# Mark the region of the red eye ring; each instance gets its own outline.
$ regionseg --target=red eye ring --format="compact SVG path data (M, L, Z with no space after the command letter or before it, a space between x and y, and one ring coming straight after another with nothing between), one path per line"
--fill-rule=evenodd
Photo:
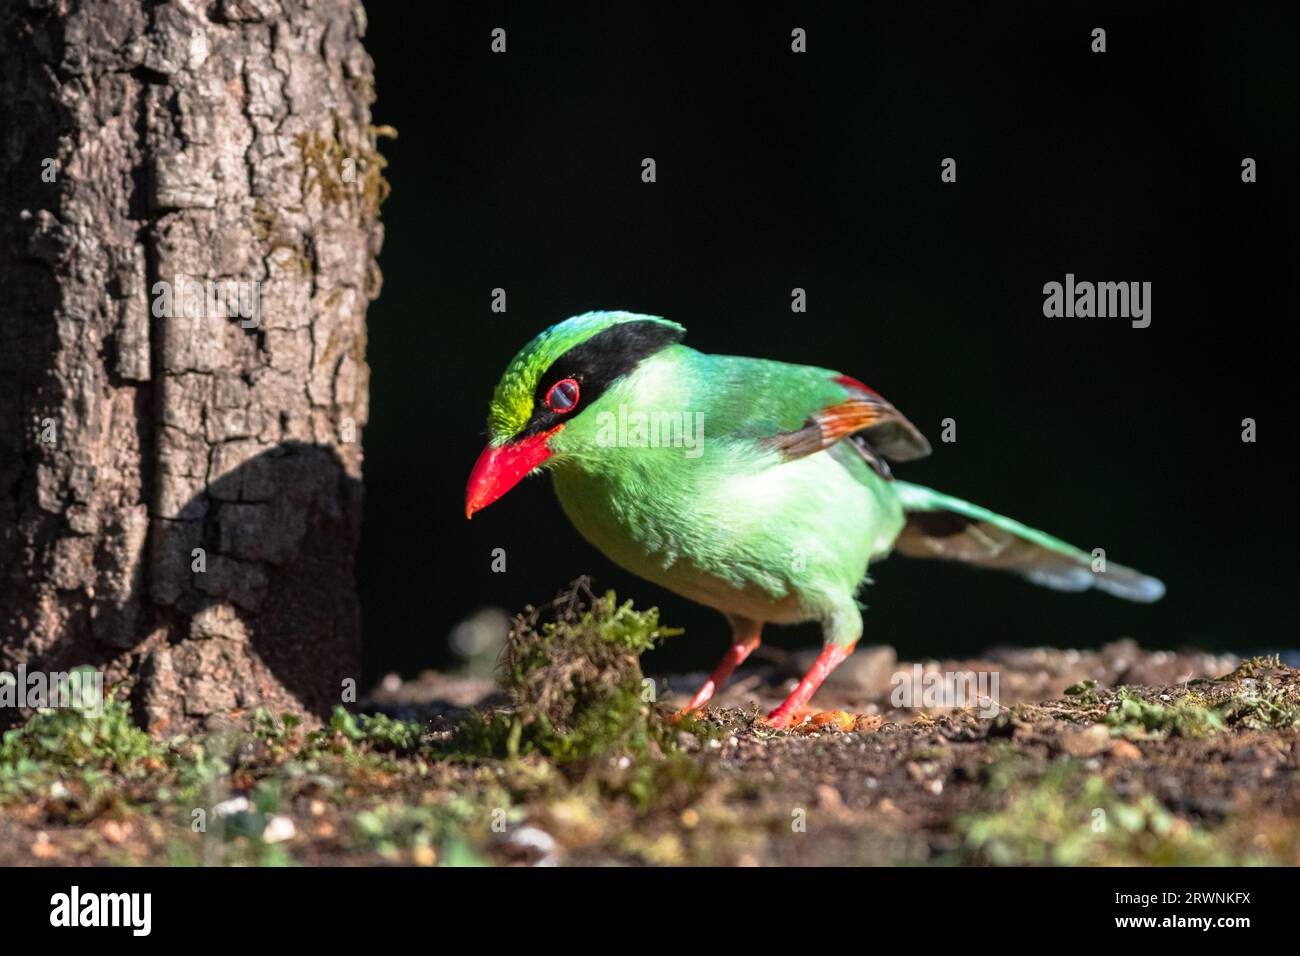
M580 395L579 383L573 378L565 378L554 383L547 392L545 398L545 403L548 409L557 414L566 414L572 411L578 403Z

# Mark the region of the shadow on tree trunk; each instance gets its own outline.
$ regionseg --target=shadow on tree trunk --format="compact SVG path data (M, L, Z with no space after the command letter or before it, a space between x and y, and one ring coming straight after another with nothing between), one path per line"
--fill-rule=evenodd
M104 624L63 631L38 661L25 663L29 671L62 672L85 664L105 672L108 685L128 688L136 716L144 726L163 733L216 723L261 708L324 717L338 704L354 700L360 675L359 607L353 583L360 530L362 483L348 473L334 448L289 441L255 457L220 477L182 508L177 519L152 519L148 564L142 562L133 578L131 629ZM0 727L22 721L23 712L0 710Z
M362 483L349 475L333 448L289 441L255 457L221 477L183 507L177 519L152 523L150 599L155 606L169 607L189 619L187 634L171 628L174 639L144 645L134 704L148 726L199 723L219 715L263 707L275 712L303 710L322 717L343 700L344 688L360 679L359 608L352 583L360 526Z

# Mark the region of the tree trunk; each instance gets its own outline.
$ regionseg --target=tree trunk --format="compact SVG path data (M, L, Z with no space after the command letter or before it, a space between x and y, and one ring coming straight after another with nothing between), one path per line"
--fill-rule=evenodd
M132 696L137 715L150 726L177 730L254 707L322 714L359 675L359 614L353 577L360 515L361 429L367 415L364 309L378 291L379 205L387 189L370 119L374 72L362 45L364 13L355 0L93 0L11 0L0 5L0 525L0 668L54 671L91 663Z

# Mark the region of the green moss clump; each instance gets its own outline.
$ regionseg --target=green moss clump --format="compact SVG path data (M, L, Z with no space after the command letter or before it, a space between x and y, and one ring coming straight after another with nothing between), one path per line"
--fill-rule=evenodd
M1092 679L1085 679L1066 688L1064 692L1066 696L1071 698L1080 708L1089 709L1100 706L1101 698L1096 688L1098 683Z
M954 824L962 842L948 862L963 864L1022 865L1228 865L1245 863L1228 840L1218 840L1167 810L1150 793L1131 798L1120 797L1099 775L1081 775L1077 763L1070 761L1052 769L1035 784L1014 795L1000 811L958 817Z
M698 764L680 751L676 735L691 728L675 723L654 701L654 683L642 677L639 655L680 630L661 626L657 609L635 610L630 602L619 603L613 591L596 596L585 578L577 581L546 608L531 608L515 620L501 657L501 686L513 696L514 708L489 715L473 713L462 722L448 746L448 756L473 759L514 759L534 755L544 757L576 779L595 779L605 790L626 793L643 806L691 786L701 774Z
M646 754L653 752L669 729L654 705L653 685L641 675L639 655L680 630L661 627L657 608L635 611L630 601L619 604L612 590L597 598L586 579L580 579L545 608L530 608L515 619L500 660L500 685L513 696L514 711L489 718L474 716L461 727L459 743L475 755L516 757L536 751L558 761L582 759L595 755Z
M1222 714L1216 709L1206 705L1201 699L1190 694L1170 703L1146 700L1126 688L1120 688L1102 719L1119 736L1143 736L1147 735L1197 737L1215 733L1224 729L1225 723Z
M593 705L610 705L617 710L641 710L646 688L638 657L665 637L680 634L680 630L660 627L658 609L634 610L630 601L619 604L612 590L597 598L585 580L579 580L544 612L534 608L518 617L508 636L501 660L502 686L514 696L525 723L545 723L561 734L574 734L582 728L595 733L603 722Z

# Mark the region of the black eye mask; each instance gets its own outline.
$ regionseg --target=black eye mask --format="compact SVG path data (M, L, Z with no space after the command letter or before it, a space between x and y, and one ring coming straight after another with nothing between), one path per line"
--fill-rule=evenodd
M539 381L534 394L534 413L519 437L524 437L551 429L599 397L616 380L632 371L644 359L681 340L683 332L671 326L651 321L635 321L612 326L558 357ZM547 405L547 398L552 388L565 379L572 379L577 385L575 403L568 409L558 413Z

